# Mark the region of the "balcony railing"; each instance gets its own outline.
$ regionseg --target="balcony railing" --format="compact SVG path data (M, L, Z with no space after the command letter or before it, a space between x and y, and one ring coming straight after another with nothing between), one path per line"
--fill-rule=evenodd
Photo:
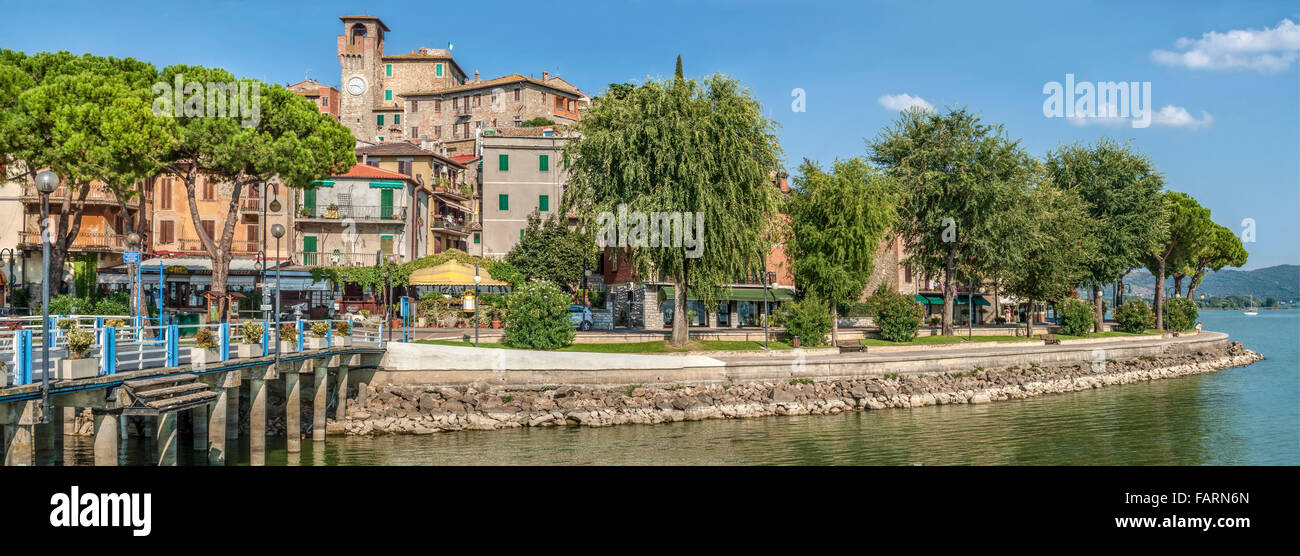
M444 220L433 220L430 227L436 230L447 230L460 233L465 233L467 230L467 226L462 223L452 222L448 222Z
M404 207L383 206L345 205L339 206L299 206L297 210L298 219L315 219L336 220L348 219L359 220L400 221L404 220Z
M201 240L197 239L182 238L154 245L154 249L158 251L171 252L200 253L206 255L207 251ZM238 256L248 256L255 255L261 248L261 243L257 241L233 240L231 246L231 253Z
M94 204L110 204L114 206L118 205L117 199L112 193L100 186L92 186L84 202ZM58 187L49 197L50 204L52 210L70 194L67 187ZM23 185L22 195L24 202L40 202L40 195L34 185ZM137 208L140 202L139 196L125 203L129 208ZM71 192L73 202L76 202L80 191Z
M292 258L295 263L310 266L373 266L377 264L376 253L370 253L365 254L357 253L309 252L299 251L293 253Z
M108 233L95 233L79 232L72 242L69 248L73 250L116 251L122 251L125 246L124 234ZM42 243L41 233L36 232L23 231L20 240L22 244L38 246Z
M240 201L240 207L239 209L241 213L259 213L261 210L261 204L260 199L245 199Z

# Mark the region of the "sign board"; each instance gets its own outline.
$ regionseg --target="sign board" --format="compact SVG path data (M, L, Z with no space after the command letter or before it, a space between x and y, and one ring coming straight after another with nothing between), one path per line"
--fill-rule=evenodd
M214 303L209 305L209 322L220 322L220 312L219 308L217 304Z
M129 250L123 252L123 263L140 263L140 251L133 251Z
M402 296L400 299L400 316L405 317L409 316L410 298L406 296Z
M476 299L472 291L468 290L465 290L463 295L462 304L462 310L466 312L476 312Z
M258 288L259 287L265 290L268 289L272 289L276 287L276 282L263 282L258 284Z
M272 304L268 303L262 303L260 307L261 312L262 311L269 311L273 309Z

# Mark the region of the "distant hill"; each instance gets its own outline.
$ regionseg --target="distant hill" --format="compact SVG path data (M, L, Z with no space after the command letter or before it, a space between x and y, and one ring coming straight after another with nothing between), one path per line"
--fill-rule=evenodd
M1258 298L1274 297L1280 301L1300 301L1300 265L1280 265L1271 267L1251 270L1237 270L1227 269L1217 272L1209 272L1197 290L1197 295L1216 296L1223 297L1233 295L1245 296L1252 295ZM1144 269L1132 273L1125 277L1125 284L1132 286L1134 293L1146 297L1154 295L1154 277ZM1166 287L1172 292L1173 280L1169 279ZM1189 284L1190 279L1184 279L1183 283L1184 291Z

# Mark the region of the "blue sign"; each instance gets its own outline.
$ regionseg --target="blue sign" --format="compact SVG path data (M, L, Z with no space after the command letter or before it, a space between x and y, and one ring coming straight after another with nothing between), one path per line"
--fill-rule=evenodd
M123 252L123 263L140 263L140 251L133 251L129 250Z
M400 300L400 316L405 317L409 316L410 312L410 298L406 296L403 296L399 298Z

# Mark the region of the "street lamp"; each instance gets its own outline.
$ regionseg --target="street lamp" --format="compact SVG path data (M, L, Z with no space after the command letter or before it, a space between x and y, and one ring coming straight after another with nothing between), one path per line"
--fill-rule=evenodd
M481 277L479 273L479 266L477 262L475 264L475 274L473 278L475 286L474 295L474 318L475 340L475 347L478 347L479 343L479 313L478 309L479 299L479 285L481 282Z
M41 231L43 259L42 264L42 376L42 397L43 403L42 422L48 423L50 419L49 380L50 371L49 310L49 285L50 281L49 270L50 245L49 214L49 195L55 191L60 183L60 177L52 171L46 170L36 174L35 185L41 196L41 211L42 216Z
M285 232L284 227L278 223L271 227L271 234L276 238L277 258L275 296L273 304L274 322L275 325L274 332L271 336L275 340L273 342L276 347L275 354L275 359L278 367L280 355L280 343L279 339L280 325L280 291L281 265L279 264L281 239Z
M589 293L588 294L589 283L589 279L591 275L591 269L584 269L583 285L584 305L590 308Z
M10 248L0 249L0 255L3 255L7 254L8 266L9 270L6 283L5 305L12 311L12 295L14 276L14 251Z

